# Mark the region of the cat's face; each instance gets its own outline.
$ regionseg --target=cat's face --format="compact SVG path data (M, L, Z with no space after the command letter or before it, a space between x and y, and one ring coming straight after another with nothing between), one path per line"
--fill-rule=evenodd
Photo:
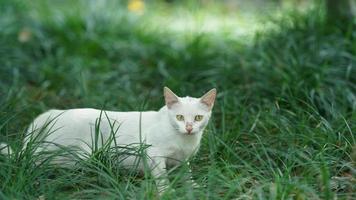
M211 115L211 111L213 107L216 96L216 89L212 89L200 98L186 97L179 97L174 94L169 88L165 87L164 90L164 95L167 108L171 125L181 134L192 135L199 133L205 128L209 120Z

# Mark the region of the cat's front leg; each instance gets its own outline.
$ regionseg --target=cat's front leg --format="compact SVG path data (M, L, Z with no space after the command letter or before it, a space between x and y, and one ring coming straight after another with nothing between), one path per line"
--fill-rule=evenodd
M167 174L166 164L166 160L163 158L156 158L158 157L151 159L150 167L152 176L155 178L155 182L159 193L161 195L166 191L169 186L169 182Z
M192 172L190 164L190 162L187 162L188 169L189 171L188 170L189 176L189 181L193 188L199 188L201 187L198 183L197 184L193 178L192 173Z

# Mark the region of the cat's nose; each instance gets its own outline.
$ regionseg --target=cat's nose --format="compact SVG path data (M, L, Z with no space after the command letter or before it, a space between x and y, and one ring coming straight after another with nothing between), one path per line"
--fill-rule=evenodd
M187 125L186 127L186 131L189 133L191 133L193 129L192 125Z

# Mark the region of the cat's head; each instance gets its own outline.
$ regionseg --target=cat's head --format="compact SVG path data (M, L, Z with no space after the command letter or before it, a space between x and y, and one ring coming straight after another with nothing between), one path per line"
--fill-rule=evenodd
M164 95L170 121L171 125L181 134L192 135L199 133L205 128L209 121L216 96L216 88L212 89L201 97L200 98L186 97L179 97L172 92L168 87L164 87Z

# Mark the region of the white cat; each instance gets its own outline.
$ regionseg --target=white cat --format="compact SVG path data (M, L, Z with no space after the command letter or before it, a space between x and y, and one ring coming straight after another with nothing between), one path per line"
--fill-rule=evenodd
M51 124L47 126L48 132L52 132L44 140L44 141L61 145L78 147L86 151L90 152L90 148L88 144L92 144L94 131L100 115L100 130L104 143L109 137L113 130L117 130L115 137L115 144L120 146L125 145L143 143L149 145L146 151L148 157L147 162L152 174L156 179L156 183L159 191L164 191L168 183L166 168L176 166L180 164L196 153L199 147L203 131L209 121L216 96L216 89L212 89L200 98L186 97L177 97L169 88L164 87L164 96L166 105L158 111L134 112L121 112L105 111L105 114L100 110L86 108L82 109L58 110L50 110L40 115L30 124L29 133L33 134L47 124L52 120ZM128 156L123 162L124 167L131 167L138 164L136 156ZM58 146L50 144L45 147L37 149L37 151L56 149ZM139 163L140 170L143 170L143 164Z

